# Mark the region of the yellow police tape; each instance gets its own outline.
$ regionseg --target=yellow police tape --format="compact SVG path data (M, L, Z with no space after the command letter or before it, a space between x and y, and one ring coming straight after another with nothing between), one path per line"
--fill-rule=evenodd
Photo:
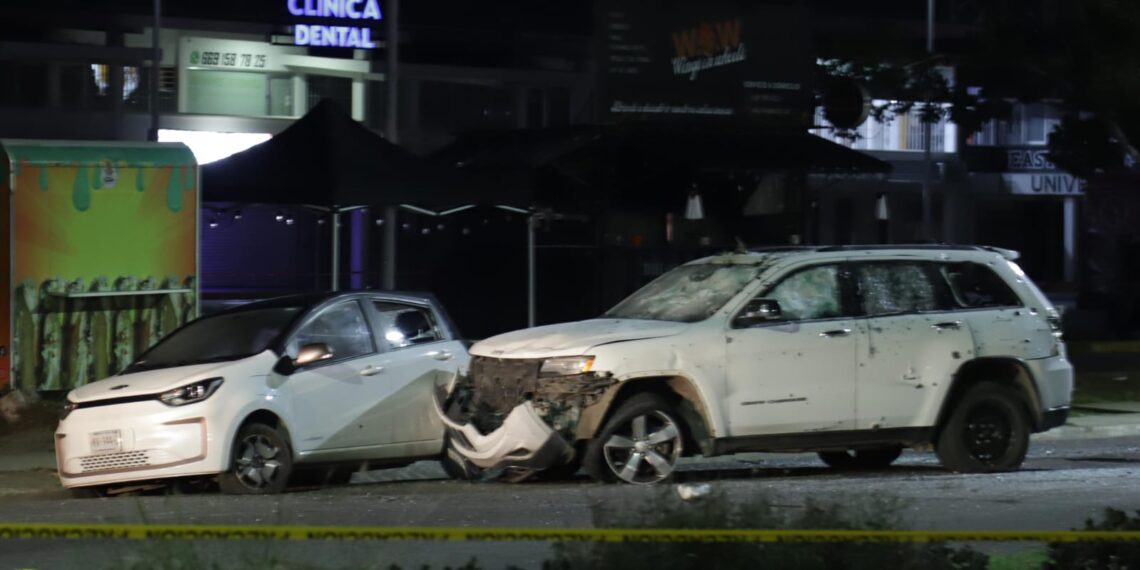
M102 539L135 540L173 539L188 540L329 540L352 541L493 541L598 542L691 542L710 543L797 542L983 542L1002 541L1055 542L1105 542L1140 541L1140 531L917 531L895 530L746 530L676 529L580 529L373 527L278 526L93 524L18 524L0 523L0 540L23 539Z

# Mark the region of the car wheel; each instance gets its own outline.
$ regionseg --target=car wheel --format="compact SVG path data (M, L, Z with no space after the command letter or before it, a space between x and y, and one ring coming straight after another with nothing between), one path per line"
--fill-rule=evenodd
M883 448L820 452L818 454L821 460L830 467L843 470L872 470L885 468L892 464L902 453L902 448L898 446L892 446Z
M292 459L290 447L285 439L275 428L259 423L252 423L245 426L240 430L234 443L230 469L219 477L219 487L224 494L267 494L280 493L286 488L292 469Z
M681 424L672 408L664 398L656 394L645 393L634 396L619 406L595 439L591 440L587 446L583 466L590 475L596 479L614 482L619 481L636 484L650 484L664 481L672 476L683 450L683 433Z
M1026 410L1018 393L1009 387L985 381L973 387L959 400L942 429L936 444L936 451L943 465L948 469L959 472L984 472L1019 468L1026 455L1029 441L1030 423Z
M446 474L451 478L457 480L477 480L481 478L483 473L482 469L472 464L462 455L454 449L450 433L445 439L443 451L439 459L442 467Z

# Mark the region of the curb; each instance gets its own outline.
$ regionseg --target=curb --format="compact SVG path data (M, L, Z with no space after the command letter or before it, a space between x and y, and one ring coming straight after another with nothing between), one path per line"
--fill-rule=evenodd
M1045 432L1031 435L1031 440L1044 440L1049 441L1075 439L1091 439L1121 437L1140 436L1140 424L1125 424L1094 426L1083 426L1068 424Z

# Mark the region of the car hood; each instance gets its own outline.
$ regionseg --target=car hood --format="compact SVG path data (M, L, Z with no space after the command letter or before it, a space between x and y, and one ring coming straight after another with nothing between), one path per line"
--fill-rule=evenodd
M264 368L268 372L273 362L270 350L264 353L240 360L202 364L196 364L142 371L134 373L113 376L72 390L68 395L69 400L76 403L158 394L196 381L225 375L226 371L252 360L265 357L268 363Z
M476 343L470 350L472 355L502 358L539 358L580 355L599 345L676 335L686 330L688 324L675 322L625 319L593 319L582 321L544 326L505 333Z

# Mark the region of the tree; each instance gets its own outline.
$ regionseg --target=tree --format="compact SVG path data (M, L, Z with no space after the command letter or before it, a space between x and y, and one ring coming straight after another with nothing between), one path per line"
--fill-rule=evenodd
M1050 138L1051 157L1058 166L1084 178L1140 163L1140 46L1140 3L1130 0L965 0L953 4L954 23L970 33L934 54L902 50L885 57L881 44L862 52L847 52L820 65L823 80L852 79L861 82L873 95L890 101L870 110L873 117L884 120L918 107L923 120L933 122L947 115L967 133L975 131L987 120L1009 117L1013 102L1047 102L1063 109L1063 120ZM940 70L954 69L955 80L952 85Z

